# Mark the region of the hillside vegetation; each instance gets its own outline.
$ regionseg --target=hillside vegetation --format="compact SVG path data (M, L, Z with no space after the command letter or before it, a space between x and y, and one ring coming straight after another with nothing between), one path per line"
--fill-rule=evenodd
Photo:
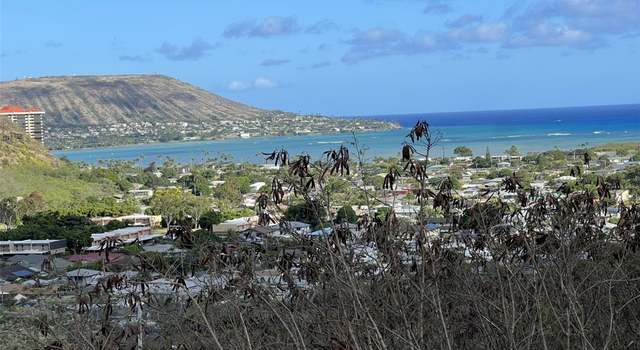
M0 119L0 198L19 197L25 197L34 192L40 193L49 207L53 209L64 207L73 202L90 197L99 197L108 196L114 193L114 184L108 181L91 182L80 179L81 169L76 166L57 159L50 155L42 145L34 141L11 123Z
M17 127L3 117L0 121L0 169L10 167L19 164L27 163L43 165L53 165L56 161L41 144L32 140L29 136L24 133Z

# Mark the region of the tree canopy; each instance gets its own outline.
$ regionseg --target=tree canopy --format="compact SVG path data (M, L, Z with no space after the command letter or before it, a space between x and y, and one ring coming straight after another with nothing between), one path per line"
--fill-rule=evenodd
M91 234L98 233L117 228L112 226L100 226L95 224L86 217L74 215L64 215L48 212L24 217L20 226L0 234L0 240L16 240L39 239L66 239L69 248L77 251L83 247L91 245Z
M455 148L453 152L457 155L461 157L471 157L473 154L472 150L469 148L465 146L459 146Z
M326 219L327 214L326 209L322 206L320 202L316 201L311 201L292 205L288 207L285 213L285 220L305 222L309 224L316 228Z
M521 155L521 154L517 146L516 145L512 145L511 147L505 150L505 154L512 156L517 156Z
M336 215L336 222L341 223L355 223L358 221L358 217L355 212L351 206L345 205L339 209Z

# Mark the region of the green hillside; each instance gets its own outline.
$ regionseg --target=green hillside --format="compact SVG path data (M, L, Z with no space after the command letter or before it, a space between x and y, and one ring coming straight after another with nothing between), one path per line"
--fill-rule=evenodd
M34 141L17 127L7 119L0 118L0 168L10 168L20 164L35 164L48 166L52 166L57 163L56 159L50 155L46 149L40 144Z
M50 208L58 208L74 201L93 196L97 197L110 196L115 192L113 183L106 181L99 183L88 182L80 179L81 169L74 165L68 164L51 156L43 146L31 139L12 124L5 120L0 120L0 198L15 197L25 197L34 192L40 192L44 200Z

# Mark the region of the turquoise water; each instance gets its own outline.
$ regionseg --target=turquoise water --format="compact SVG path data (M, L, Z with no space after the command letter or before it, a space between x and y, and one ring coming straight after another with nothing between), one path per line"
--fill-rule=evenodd
M374 117L399 122L404 128L396 130L381 132L356 133L356 137L367 158L397 155L409 129L419 118L427 120L441 136L441 141L432 152L433 156L451 155L454 148L460 145L468 146L478 155L484 155L488 146L492 154L499 154L514 144L523 152L543 151L558 148L566 150L586 146L591 146L611 142L640 141L640 105L617 106L561 109L453 113L443 114L422 114ZM273 137L194 142L151 144L90 149L57 151L52 152L57 156L92 164L109 160L130 160L145 164L155 161L160 162L169 157L181 163L200 162L225 155L231 156L234 161L263 162L264 158L259 152L270 152L277 148L285 148L292 154L307 153L317 158L325 151L344 144L353 149L354 138L352 134Z

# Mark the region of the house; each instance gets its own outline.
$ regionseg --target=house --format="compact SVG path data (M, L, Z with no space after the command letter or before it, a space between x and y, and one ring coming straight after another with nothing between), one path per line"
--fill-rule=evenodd
M101 245L108 240L119 240L116 245L130 244L134 242L143 242L148 241L162 237L162 234L153 234L150 227L147 226L143 227L129 227L103 233L91 234L92 241L92 245L84 250L91 251L97 251L101 250Z
M420 211L420 206L414 205L404 204L406 205L398 205L400 204L393 206L393 210L398 217L410 218L414 218L417 217L417 216Z
M150 245L144 245L142 248L144 252L150 252L167 255L182 255L187 252L187 250L179 248L172 244L152 244Z
M64 253L67 247L67 243L66 240L23 240L21 241L0 241L0 255L32 254L57 254Z
M93 284L102 276L102 272L97 270L85 269L81 268L67 272L66 276L70 280L77 286L81 287Z
M134 214L130 215L113 218L114 217L99 217L90 219L96 224L104 226L113 221L128 222L135 226L142 226L159 227L161 223L161 216L157 215Z
M265 163L267 164L262 164L261 167L266 170L277 170L281 167L280 166L270 163Z
M162 219L160 215L131 214L133 215L120 216L115 219L122 222L130 222L134 226L138 226L159 227Z
M136 199L141 200L149 199L153 197L154 191L150 189L133 189L128 191L129 195Z
M212 227L212 232L217 233L236 232L240 232L250 228L256 225L258 220L258 216L254 216L250 217L243 217L235 219L228 220L221 223Z
M294 233L300 235L305 235L311 232L311 225L303 222L295 221L284 221L277 225L281 233L287 233L291 234Z
M14 281L21 278L23 279L32 277L34 275L34 271L20 264L13 264L5 267L0 268L0 280L10 281Z
M257 199L255 194L244 194L243 197L242 204L244 207L251 208L255 207L256 201Z
M495 155L491 156L491 158L492 162L496 162L511 161L518 160L518 161L523 159L523 156L519 155L512 155L504 154L502 155Z
M214 188L215 188L219 186L224 184L226 182L222 180L214 180L210 182L211 186L209 187Z
M256 182L252 184L251 183L250 188L251 192L258 192L261 188L265 186L267 184L264 182Z
M499 168L503 169L511 167L511 163L510 162L502 161L504 162L499 162L496 164L497 168Z
M595 156L599 158L605 156L609 158L616 157L617 155L618 154L614 151L601 151L599 152L595 152Z
M326 237L330 236L333 232L333 229L330 227L326 228L324 228L305 234L305 236L310 237Z
M279 227L274 225L275 226L255 226L240 232L241 237L247 242L261 244L264 238L279 234L280 230Z
M571 181L576 181L577 178L573 176L559 176L561 177L557 177L555 180L556 183L561 183Z
M30 255L15 255L8 258L7 261L13 264L19 264L33 271L40 271L44 268L47 268L51 270L60 272L65 271L66 268L71 265L71 262L63 258L50 256L39 254L32 254Z
M97 252L89 252L91 253L71 255L66 259L72 263L86 263L103 262L105 259L105 255L101 253ZM121 253L113 252L109 254L109 262L112 263L118 262L123 259L124 259L126 255Z

